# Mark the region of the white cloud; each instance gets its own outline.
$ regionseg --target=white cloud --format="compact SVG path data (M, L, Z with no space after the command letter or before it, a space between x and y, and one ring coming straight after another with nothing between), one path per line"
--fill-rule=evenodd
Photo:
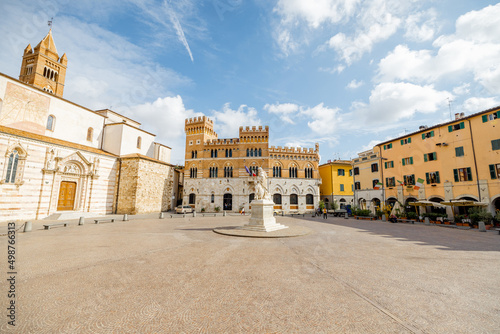
M422 12L418 12L409 16L405 21L405 26L406 30L405 37L411 40L421 42L428 41L434 38L437 29L438 29L436 17L436 11L432 9Z
M434 41L433 45L437 50L420 50L414 51L403 45L399 45L380 62L377 79L381 81L390 81L399 80L426 83L435 82L446 77L473 75L475 81L481 84L492 94L500 94L500 68L497 63L500 56L500 26L497 21L500 16L500 4L486 7L479 11L472 11L460 17L456 24L456 33L452 35L441 36Z
M283 23L289 23L294 24L296 20L304 20L311 28L318 28L322 23L327 22L336 23L353 14L357 4L361 1L357 0L317 0L313 1L293 0L279 0L274 10L276 12L281 15Z
M290 118L294 115L299 111L299 106L295 104L291 103L284 103L282 104L279 103L275 104L266 104L263 109L271 113L279 115L280 118L287 123L291 124L295 124L295 122Z
M346 87L350 89L356 89L364 85L364 83L361 79L361 81L356 81L354 78Z
M469 113L475 113L495 107L499 105L500 105L500 100L498 97L480 98L474 97L466 100L463 104L463 110Z
M172 155L171 162L175 164L183 164L184 159L185 139L184 131L185 119L203 115L200 113L196 113L190 109L186 109L181 96L177 95L178 96L159 98L152 103L146 103L133 106L126 111L128 115L142 123L142 128L157 135L155 141L166 145L172 147Z
M329 47L335 50L341 59L348 65L350 65L361 58L365 53L370 52L375 44L385 40L395 33L401 22L399 18L394 16L389 13L384 13L375 20L369 20L373 22L363 30L358 31L354 37L348 37L343 33L339 33L333 36L328 42Z
M239 134L239 126L253 126L262 125L262 121L258 117L258 113L256 109L245 105L241 105L235 110L230 108L230 103L225 103L220 111L212 110L212 117L214 120L216 133L217 132L220 138L236 138Z
M418 113L432 113L436 111L441 107L445 106L447 98L453 96L448 92L435 90L433 86L420 86L408 83L380 83L372 91L369 100L369 104L358 102L353 103L352 107L353 113L351 121L353 127L360 127L359 120L365 120L366 124L375 123L383 123L390 122L395 123L403 119L407 119Z
M457 95L462 95L469 94L470 92L470 83L465 83L461 85L454 88L453 89L453 93Z
M336 131L338 123L342 122L339 111L339 108L333 108L325 107L323 103L321 103L316 106L311 108L302 108L300 113L306 116L312 120L307 123L310 129L314 132L318 134L332 134Z

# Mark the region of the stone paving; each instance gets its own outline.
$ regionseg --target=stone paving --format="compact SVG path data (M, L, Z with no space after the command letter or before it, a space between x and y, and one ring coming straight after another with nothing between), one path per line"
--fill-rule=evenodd
M4 276L0 288L2 307L1 333L326 333L500 333L500 236L493 231L485 233L432 226L399 224L338 218L305 218L277 217L277 222L290 226L304 226L312 230L311 234L298 237L269 239L234 237L213 233L212 228L244 225L249 217L229 216L164 219L145 218L98 225L89 223L43 230L42 221L34 222L33 232L17 234L17 325L14 329L6 324L6 286ZM6 237L0 237L0 264L4 274L6 266Z

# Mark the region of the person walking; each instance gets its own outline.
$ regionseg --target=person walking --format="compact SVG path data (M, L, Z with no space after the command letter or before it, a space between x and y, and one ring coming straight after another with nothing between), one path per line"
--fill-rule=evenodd
M324 208L323 209L323 218L326 219L327 219L327 211L326 207Z
M241 215L245 215L245 210L246 209L242 208L241 213Z

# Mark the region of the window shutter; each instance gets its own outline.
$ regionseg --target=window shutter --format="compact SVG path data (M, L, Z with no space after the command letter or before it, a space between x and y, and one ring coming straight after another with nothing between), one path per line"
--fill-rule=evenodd
M497 116L497 119L500 119L500 110L496 112Z
M428 154L424 154L424 162L427 162L428 160Z
M439 172L437 171L435 172L436 176L436 183L440 183L440 179Z
M458 169L453 169L454 174L454 178L455 182L459 182Z
M404 140L403 139L400 141L402 146L403 144L404 146Z
M482 121L483 123L488 121L488 115L483 115L482 117Z
M434 137L434 131L431 131L430 134L431 137Z
M410 164L413 164L413 157L410 157Z
M453 131L453 129L451 125L448 126L448 131L451 132Z
M430 182L429 173L426 173L426 183L429 184L430 184Z
M472 177L471 168L469 168L471 167L467 168L467 173L468 181L472 181Z
M491 179L497 179L496 166L493 164L489 165Z
M422 135L422 136L423 141L426 137L426 135L424 132Z
M408 138L408 143L411 143L411 138L412 137Z
M383 149L386 150L386 145L383 145Z
M461 122L460 125L460 129L464 129L464 122Z
M389 187L389 178L386 178L386 186Z
M384 163L385 169L387 169L387 162Z
M402 161L402 165L405 166L405 158L403 158Z
M437 160L437 153L435 152L432 153L433 157L433 160Z

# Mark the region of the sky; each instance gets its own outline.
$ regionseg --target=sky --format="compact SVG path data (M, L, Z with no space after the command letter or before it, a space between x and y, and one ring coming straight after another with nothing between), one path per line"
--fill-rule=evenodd
M351 159L380 142L418 130L419 126L446 122L457 113L471 114L500 105L500 5L494 1L436 0L171 0L33 1L1 0L0 6L0 72L18 78L24 48L29 44L35 46L50 31L46 21L52 20L52 32L59 55L67 53L68 63L64 95L66 99L95 110L109 108L142 123L142 128L157 135L156 141L172 148L172 164L184 164L185 135L184 119L204 115L214 120L214 127L220 138L237 138L239 126L269 125L271 146L313 147L319 142L321 163L336 159Z

